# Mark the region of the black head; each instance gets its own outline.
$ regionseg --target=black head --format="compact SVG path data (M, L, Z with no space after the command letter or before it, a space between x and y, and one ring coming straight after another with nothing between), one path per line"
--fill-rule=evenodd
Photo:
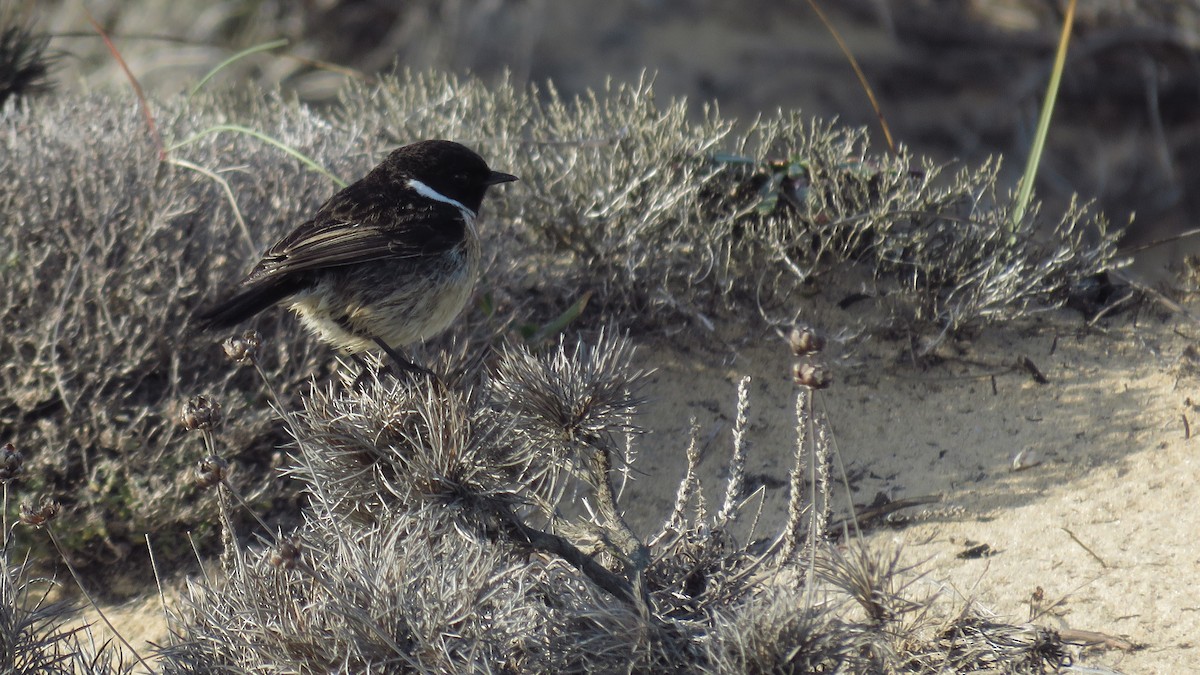
M393 151L376 170L388 173L390 179L405 182L410 179L416 179L441 195L455 200L477 213L487 189L491 185L518 180L516 176L491 170L480 156L461 144L444 140L427 140L400 147Z

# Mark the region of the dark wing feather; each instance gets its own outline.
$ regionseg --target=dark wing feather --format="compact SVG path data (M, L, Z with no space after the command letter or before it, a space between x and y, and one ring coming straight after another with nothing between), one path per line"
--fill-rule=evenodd
M463 242L466 224L458 207L423 198L405 187L384 190L360 182L347 187L324 204L315 216L269 249L245 281L250 284L266 277L299 275L317 270L381 260L434 255L447 251Z

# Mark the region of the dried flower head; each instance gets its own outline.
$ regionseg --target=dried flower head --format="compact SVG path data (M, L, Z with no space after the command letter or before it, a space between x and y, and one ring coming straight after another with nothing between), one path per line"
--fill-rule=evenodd
M17 451L13 443L6 443L0 453L0 484L5 484L19 476L23 468L23 455Z
M794 364L793 369L793 379L798 385L812 389L826 389L832 382L832 373L823 363L809 361L801 361Z
M60 505L55 501L46 497L36 509L28 502L22 504L20 511L20 523L32 526L42 526L55 518L58 514L60 510Z
M228 462L220 456L213 455L204 458L197 463L197 485L202 488L209 488L219 483L224 480L228 472Z
M220 403L203 395L198 395L191 398L184 406L181 416L181 424L188 430L202 429L207 430L214 428L221 420L221 407Z
M819 352L825 347L826 341L825 337L812 327L806 324L798 323L792 329L789 335L789 344L794 356L806 356Z
M262 342L261 334L255 330L248 330L240 336L233 336L224 341L223 346L226 356L238 363L252 363L257 356L257 352Z
M294 568L302 553L301 542L298 536L294 536L286 539L281 539L279 543L271 552L269 558L270 564L275 567L286 570Z

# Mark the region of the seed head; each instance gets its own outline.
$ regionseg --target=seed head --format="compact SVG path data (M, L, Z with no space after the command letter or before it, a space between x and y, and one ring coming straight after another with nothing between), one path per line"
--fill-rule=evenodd
M226 355L232 360L238 363L252 363L256 357L262 341L260 332L253 330L245 331L241 336L233 336L224 341L223 346Z
M832 373L824 364L810 361L801 361L794 364L793 369L793 378L796 384L811 389L826 389L832 382Z
M0 484L6 484L15 479L21 474L23 467L23 455L17 451L13 443L6 443L0 453Z
M789 336L789 344L795 356L807 356L821 351L825 347L826 339L812 327L805 324L796 324L792 329Z
M221 406L218 402L203 395L197 395L189 400L185 405L181 413L181 424L188 430L200 429L209 430L215 427L221 420Z
M283 569L290 569L294 568L302 553L301 542L299 537L294 536L289 538L280 540L279 544L272 550L269 559L270 564L275 567Z
M60 510L60 505L52 499L45 498L39 507L35 509L32 504L27 502L22 505L20 511L20 523L32 526L42 526L55 518L58 514Z
M196 481L198 486L205 489L217 484L224 480L228 472L228 462L221 457L216 455L211 455L199 461L196 468L197 472L197 477Z

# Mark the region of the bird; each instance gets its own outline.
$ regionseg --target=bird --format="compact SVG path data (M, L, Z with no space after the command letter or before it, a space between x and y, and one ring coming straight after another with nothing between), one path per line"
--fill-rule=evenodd
M195 311L195 319L201 330L229 329L275 305L286 302L312 334L363 363L361 353L379 348L404 370L434 374L411 360L402 350L408 345L429 339L447 329L461 313L477 281L481 256L477 217L488 187L519 180L515 175L492 170L481 156L463 145L449 140L425 140L398 147L364 177L335 193L311 217L270 247L249 273L223 299Z

